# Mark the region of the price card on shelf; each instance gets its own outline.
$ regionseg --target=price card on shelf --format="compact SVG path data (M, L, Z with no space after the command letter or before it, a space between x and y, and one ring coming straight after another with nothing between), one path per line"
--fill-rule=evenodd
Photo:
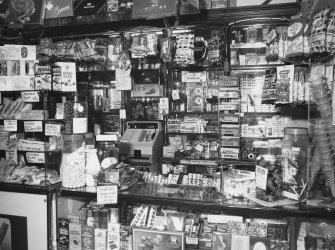
M49 124L45 124L45 135L48 136L60 136L61 134L61 125L59 124L53 124L47 123Z
M39 102L40 100L38 93L38 91L23 91L25 92L21 92L21 96L23 100L23 102Z
M26 156L28 164L29 163L45 163L45 155L44 153L34 152L26 152Z
M11 149L7 149L6 152L6 160L10 161L8 162L11 163L18 164L18 162L17 149L15 148L9 148Z
M40 132L44 131L42 129L42 121L24 121L24 128L25 132Z
M126 119L126 110L124 109L120 109L119 112L120 119Z
M17 130L17 120L4 120L4 130L10 132L16 132Z
M117 204L118 189L117 185L111 185L107 186L97 186L97 204Z

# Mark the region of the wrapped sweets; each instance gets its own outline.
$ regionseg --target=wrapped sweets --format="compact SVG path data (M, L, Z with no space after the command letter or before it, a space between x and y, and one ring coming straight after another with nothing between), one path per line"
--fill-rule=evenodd
M328 86L325 81L325 78L321 77L317 77L313 79L312 78L310 85L315 102L317 105L323 119L325 120L326 124L331 124L332 122L332 101L331 92Z
M311 181L314 181L317 171L313 168L321 168L317 166L321 166L326 178L326 181L331 191L333 199L335 198L335 188L334 165L333 155L331 151L331 144L330 139L327 132L327 127L323 120L319 120L315 126L315 140L316 140L319 152L316 152L315 156L316 160L319 158L321 160L318 162L313 162L311 169Z

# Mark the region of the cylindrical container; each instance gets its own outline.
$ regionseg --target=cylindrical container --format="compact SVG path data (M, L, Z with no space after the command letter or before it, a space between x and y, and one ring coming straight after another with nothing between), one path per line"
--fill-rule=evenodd
M101 170L101 166L99 160L97 156L97 149L93 148L92 149L88 149L89 151L89 153L87 157L87 160L85 168L85 180L86 186L95 187L96 187L97 183L95 176L97 176L100 170Z
M64 108L65 112L64 116L65 118L65 133L68 134L74 134L87 133L87 126L88 114L87 109L88 111L88 106L87 101L80 101L78 100L78 96L76 94L73 101L66 100Z
M60 170L60 175L63 187L68 188L77 188L85 186L85 143L83 135L63 135L61 140L62 146L62 158Z
M104 160L108 158L109 159L105 161L105 164L109 164L107 165L118 163L119 161L119 149L116 147L114 142L108 141L102 141L98 142L98 157L101 164L102 168L109 167L104 165Z

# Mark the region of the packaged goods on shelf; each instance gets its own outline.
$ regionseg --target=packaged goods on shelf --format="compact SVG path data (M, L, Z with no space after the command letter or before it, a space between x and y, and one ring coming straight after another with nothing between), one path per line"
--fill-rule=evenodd
M27 139L20 139L18 142L17 149L23 151L45 151L46 148L44 147L46 146L44 141L40 141Z
M230 170L223 173L223 188L222 192L227 195L236 197L240 197L244 195L242 194L247 194L254 193L256 188L255 183L255 174L254 172L239 170Z

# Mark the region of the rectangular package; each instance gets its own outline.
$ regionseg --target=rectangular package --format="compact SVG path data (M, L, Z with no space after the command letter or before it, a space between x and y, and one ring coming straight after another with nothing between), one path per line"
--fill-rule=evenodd
M59 246L62 247L69 247L69 223L68 219L59 218L58 223L58 232Z
M212 249L212 250L216 250L231 249L231 235L227 233L218 232L214 232L213 234Z
M95 228L94 235L95 250L107 250L107 229Z
M69 223L69 243L70 249L81 249L81 225L79 224L73 223Z
M85 225L82 225L81 231L82 241L82 245L81 243L82 249L83 250L93 250L95 249L94 238L94 227Z
M76 63L72 62L56 62L56 66L58 66L60 67L61 75L61 91L66 92L76 92L77 90L76 70Z

